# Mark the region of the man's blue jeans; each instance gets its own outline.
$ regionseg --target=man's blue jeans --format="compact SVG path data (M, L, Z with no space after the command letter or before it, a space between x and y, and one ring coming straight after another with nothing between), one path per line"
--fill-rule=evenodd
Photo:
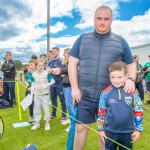
M10 103L11 104L15 103L16 102L15 97L15 78L12 78L4 77L3 89L4 91L4 99L8 100Z
M57 95L59 98L61 103L62 113L62 118L66 118L66 113L65 115L66 111L66 104L63 91L63 87L59 86L51 86L50 89L50 94L52 102L52 116L56 117L56 113L57 103Z
M69 114L70 117L73 111L72 97L71 93L72 91L71 87L64 87L63 89L65 98L66 104Z

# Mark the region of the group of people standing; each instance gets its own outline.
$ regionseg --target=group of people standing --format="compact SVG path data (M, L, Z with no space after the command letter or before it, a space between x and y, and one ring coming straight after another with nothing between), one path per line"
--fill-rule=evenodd
M99 133L99 138L100 150L117 150L117 146L121 150L127 149L132 149L132 145L140 136L140 134L143 130L142 124L143 114L143 106L141 100L135 93L136 67L129 47L125 39L111 31L112 17L112 11L109 7L105 6L101 6L96 9L94 18L94 22L95 28L93 32L89 33L82 34L76 41L73 46L70 53L69 65L69 76L72 90L72 94L73 100L78 103L77 114L77 120L80 121L76 123L76 127L74 145L74 150L83 150L88 134L89 129L96 120ZM145 72L148 72L148 77L150 77L150 69L148 66ZM150 80L146 83L146 84L150 84Z
M28 90L34 95L34 106L32 107L33 111L30 116L35 118L35 123L31 129L34 130L38 129L40 126L41 113L40 112L41 106L43 106L45 114L44 118L46 122L45 127L45 131L50 129L49 119L57 117L57 95L61 103L62 113L60 121L62 124L66 122L67 107L70 116L72 114L73 106L73 101L77 103L78 106L77 111L77 120L75 133L74 148L76 150L83 150L91 124L97 121L97 126L99 133L99 138L100 150L116 150L119 142L119 148L121 150L125 149L120 144L132 150L132 145L140 136L140 134L143 130L142 124L143 114L143 105L141 100L144 100L144 91L142 85L142 80L139 76L139 74L142 70L138 64L137 56L134 57L134 61L129 46L125 39L111 31L112 17L112 10L106 6L100 6L95 10L94 23L95 27L94 32L82 34L76 41L71 49L64 49L64 61L59 57L60 49L57 47L53 47L51 51L48 52L48 57L46 61L42 59L38 59L34 61L32 58L29 62L31 71L28 72L26 76L27 86ZM147 68L143 71L146 75L145 79L148 93L148 103L150 103L150 62L145 64L144 68ZM14 72L11 73L2 67L2 71L6 74L10 73L11 77L4 78L4 80L12 80L14 77ZM52 103L52 113L50 116L49 105L50 101L48 97L49 91ZM138 96L135 92L135 88L137 88L140 98ZM7 60L4 66L8 65ZM14 98L12 93L12 102ZM11 68L14 67L12 62ZM51 83L53 79L55 82ZM117 142L115 144L112 140ZM33 84L33 90L31 89Z
M140 63L139 65L139 57L138 55L134 55L133 57L134 59L134 63L135 61L137 71L136 75L135 86L143 103L143 106L145 110L149 109L144 106L145 105L144 100L144 84L146 87L147 92L148 96L148 99L147 104L150 104L150 76L149 74L150 68L149 69L150 65L149 61L148 63L146 63L143 67ZM150 55L148 56L149 58L150 60Z
M50 123L49 125L50 118L54 118L58 116L56 112L57 108L57 98L58 96L61 103L62 112L62 116L60 122L63 124L69 124L70 122L71 121L66 119L67 107L70 115L73 108L72 102L71 89L71 88L68 75L68 71L69 53L70 49L68 48L64 50L64 57L63 61L59 56L60 50L58 47L53 47L51 51L48 51L47 57L46 59L42 57L37 58L36 60L32 58L29 62L29 70L26 74L25 78L27 83L27 94L33 94L33 102L29 107L30 116L29 120L30 122L34 122L33 127L30 129L34 130L38 129L40 126L41 114L40 110L42 105L44 110L45 114L44 120L46 121L45 128L45 130L50 130ZM52 114L50 114L50 105L51 101L52 101ZM69 130L69 126L66 130L67 131ZM49 99L49 95L50 93L50 97ZM49 84L47 83L50 82Z

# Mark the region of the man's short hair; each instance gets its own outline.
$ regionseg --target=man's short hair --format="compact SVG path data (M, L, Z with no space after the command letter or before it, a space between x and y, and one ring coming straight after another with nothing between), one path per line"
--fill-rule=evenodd
M6 55L8 52L11 56L12 54L12 53L8 51L7 50Z
M52 50L55 49L58 51L60 51L59 47L53 47Z
M109 69L109 73L116 71L124 71L124 74L127 74L127 65L122 61L117 61L113 62L111 65L110 63Z
M110 7L106 6L101 6L97 8L95 12L95 15L98 10L102 10L106 9L110 11L110 12L112 16L112 9Z

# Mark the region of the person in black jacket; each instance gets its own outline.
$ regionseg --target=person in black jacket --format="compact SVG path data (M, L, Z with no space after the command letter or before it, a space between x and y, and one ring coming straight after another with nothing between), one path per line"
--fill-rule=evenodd
M16 104L15 95L15 81L16 71L16 67L15 63L12 59L12 53L10 52L6 52L5 58L5 62L3 64L1 68L1 70L4 74L4 80L3 78L4 84L3 82L4 95L4 99L8 100L9 101L11 106L14 106Z

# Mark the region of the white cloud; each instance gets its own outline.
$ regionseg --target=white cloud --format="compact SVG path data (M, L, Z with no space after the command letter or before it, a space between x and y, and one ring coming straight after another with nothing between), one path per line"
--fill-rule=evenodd
M114 32L118 34L123 36L129 43L130 46L135 46L147 43L149 43L150 39L150 28L149 24L150 20L150 9L142 16L134 16L131 20L127 21L113 21L112 29L113 31Z
M73 44L79 35L75 36L68 36L57 38L51 38L51 43L53 46L51 47L58 45L66 45L67 46L68 44L68 47L72 47Z
M56 26L51 26L50 29L51 31L49 32L54 33L58 33L58 32L66 29L67 27L64 23L60 22L58 22L54 25Z
M109 6L113 11L114 20L112 26L112 31L123 36L129 43L130 46L138 45L140 44L149 43L150 39L150 28L149 24L150 20L150 8L143 16L134 16L131 20L127 21L123 21L115 20L115 18L119 16L119 2L128 2L133 0L76 0L50 0L50 17L58 17L60 18L64 16L73 17L72 12L73 9L78 12L81 17L80 23L75 25L76 28L81 29L85 29L93 26L93 22L95 9L99 6L104 5ZM24 53L27 57L26 49L30 49L31 53L46 53L46 46L47 42L45 41L38 42L32 41L39 38L47 33L47 29L41 28L37 28L36 25L41 24L45 24L47 20L47 0L24 0L20 3L25 3L29 5L31 10L31 15L27 14L28 18L21 18L17 17L19 13L12 19L8 22L2 22L0 27L5 26L10 26L14 23L20 32L21 33L6 41L0 41L0 49L6 49L10 48L19 53ZM61 45L71 47L79 35L75 36L67 35L66 36L57 38L50 38L51 46L52 47L57 45ZM64 22L57 21L56 24L50 27L51 33L55 34L68 28Z
M50 13L51 17L57 17L66 16L70 16L71 17L72 16L71 12L73 8L73 0L60 0L62 1L58 0L52 0L54 1L50 1Z

